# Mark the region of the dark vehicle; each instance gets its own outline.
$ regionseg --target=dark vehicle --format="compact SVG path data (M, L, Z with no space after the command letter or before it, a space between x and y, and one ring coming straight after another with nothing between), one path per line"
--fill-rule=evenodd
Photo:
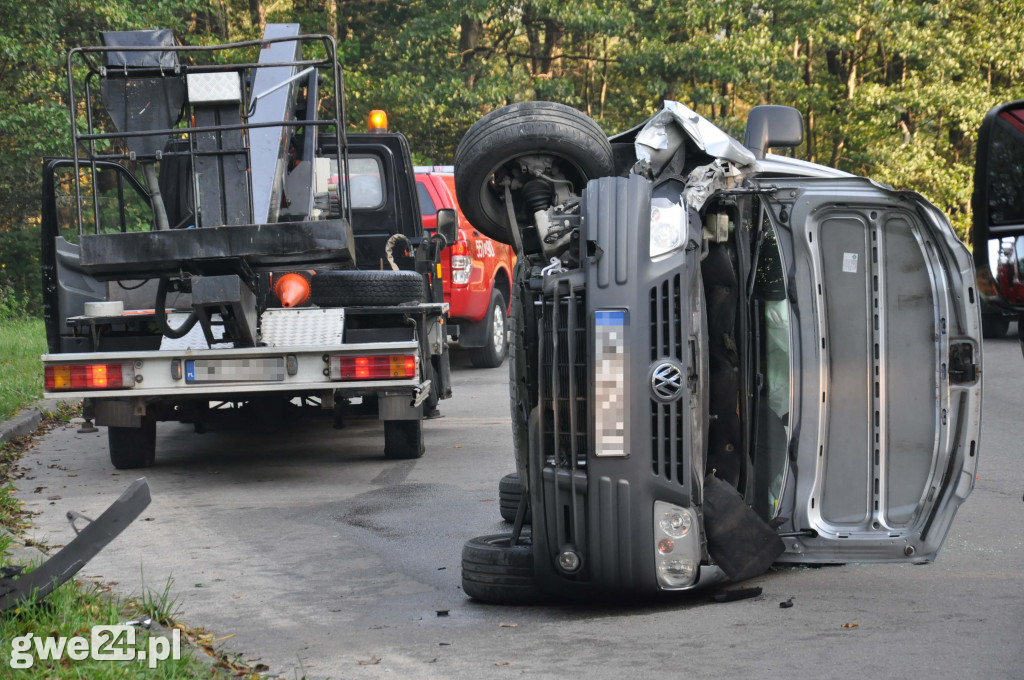
M384 423L384 454L392 458L415 458L423 454L422 422L450 392L444 303L436 270L442 248L455 234L455 211L438 212L436 235L424 234L406 138L384 132L347 135L336 48L331 36L301 34L298 24L271 24L262 40L207 47L179 46L167 30L105 33L103 46L76 48L67 56L74 157L47 159L43 170L43 273L48 351L43 357L46 396L84 397L84 416L108 427L111 462L118 468L146 467L154 462L157 420L193 423L197 431L220 423L268 426L291 421L300 407L341 418L356 411L377 415Z
M802 140L802 116L791 107L757 107L750 112L744 145L675 101L644 124L608 139L586 115L555 103L527 102L499 109L478 121L464 136L455 158L458 201L473 224L493 238L514 244L519 256L512 290L511 405L520 497L512 532L473 539L463 547L463 589L483 601L524 603L549 595L585 596L596 591L649 594L753 577L774 563L927 562L936 558L958 507L973 489L979 449L981 390L981 322L970 254L939 210L915 193L897 191L827 167L764 153L771 147L797 146ZM503 501L517 493L502 480Z
M1007 316L1017 316L1021 348L1024 353L1024 271L1024 100L998 105L988 112L980 128L974 178L972 240L974 257L978 278L977 285L986 310L987 331L994 336L1004 336L1008 325Z

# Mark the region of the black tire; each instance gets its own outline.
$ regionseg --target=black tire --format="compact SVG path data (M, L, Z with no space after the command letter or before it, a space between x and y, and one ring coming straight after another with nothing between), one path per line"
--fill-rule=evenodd
M1005 337L1009 329L1010 319L1006 316L1000 313L990 313L986 314L982 314L982 329L984 338L1001 338Z
M462 550L462 585L464 593L476 600L487 603L511 605L526 605L538 603L545 597L537 582L534 573L533 552L529 534L523 534L515 547L510 545L511 534L497 534L478 537L467 541Z
M422 301L424 297L424 280L421 274L411 271L373 271L348 270L344 271L323 271L312 277L310 284L311 288L311 301L317 305L327 307L354 306L386 306Z
M518 472L505 475L499 482L498 488L499 492L499 511L502 518L506 521L514 523L518 509L524 490ZM524 524L529 524L531 519L530 511L528 507L524 519Z
M424 454L424 446L421 420L395 420L384 422L385 438L385 457L389 459L418 459Z
M513 243L504 197L504 190L499 184L504 177L517 175L516 160L525 156L551 156L578 196L588 180L612 174L614 167L614 158L610 143L602 130L591 118L573 108L553 102L522 102L498 109L478 120L463 137L456 151L454 172L457 199L468 221L492 239L508 244ZM517 187L513 192L518 223L532 223L532 211L528 210Z
M131 469L151 467L155 461L156 433L156 420L151 416L147 416L142 419L142 426L137 428L108 426L108 444L111 463L117 469Z
M492 288L489 311L483 322L487 325L486 343L483 347L469 348L469 358L474 367L481 368L495 368L501 365L508 352L507 305L500 291Z

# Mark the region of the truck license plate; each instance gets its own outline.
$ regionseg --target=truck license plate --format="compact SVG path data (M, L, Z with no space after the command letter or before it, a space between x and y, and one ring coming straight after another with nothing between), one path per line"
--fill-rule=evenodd
M286 373L284 357L267 357L265 358L230 359L209 359L189 360L185 361L185 375L187 383L248 382L283 381Z

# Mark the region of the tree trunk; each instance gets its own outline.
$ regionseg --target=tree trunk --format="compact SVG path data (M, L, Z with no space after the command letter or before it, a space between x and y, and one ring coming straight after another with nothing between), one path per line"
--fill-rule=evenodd
M461 62L460 68L465 74L466 85L470 90L474 87L477 75L471 71L476 48L479 44L479 40L483 30L482 23L464 14L461 16L459 46Z
M266 23L266 8L261 0L249 0L249 5L250 17L253 28L257 28L259 32L260 36L262 36Z
M813 51L813 36L809 35L807 41L807 47L805 60L804 77L805 86L809 95L806 122L806 141L807 159L811 162L816 162L817 154L815 119L815 113L813 99L810 95L813 93L814 76Z
M336 0L325 0L324 7L327 25L327 32L337 40L339 36L338 27L338 8Z

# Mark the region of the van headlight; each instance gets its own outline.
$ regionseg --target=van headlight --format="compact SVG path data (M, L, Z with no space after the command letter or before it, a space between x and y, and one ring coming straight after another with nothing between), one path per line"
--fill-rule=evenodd
M699 530L696 524L696 516L691 509L660 501L654 501L654 542L656 573L658 584L663 589L681 589L691 586L697 578L700 555L699 548Z
M686 212L683 206L662 198L654 198L651 203L650 230L650 258L655 259L676 251L683 248L686 230Z

